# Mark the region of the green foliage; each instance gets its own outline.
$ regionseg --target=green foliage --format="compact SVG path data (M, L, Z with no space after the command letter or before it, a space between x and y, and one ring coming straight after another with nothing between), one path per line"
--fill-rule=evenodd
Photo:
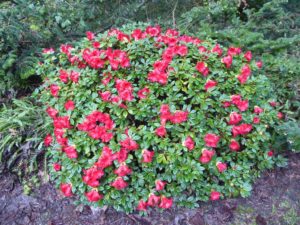
M25 175L35 170L37 166L38 160L41 160L41 156L44 154L43 139L50 121L45 118L45 114L37 104L28 98L18 100L14 99L12 104L8 106L4 105L0 110L0 162L8 169L21 175Z
M190 11L182 15L182 20L179 26L182 30L197 34L201 37L215 39L222 43L229 44L236 46L245 46L255 54L263 55L264 68L265 72L272 81L276 91L280 98L284 102L294 96L296 91L295 84L299 83L299 64L299 49L300 35L299 31L300 21L296 17L299 13L299 7L297 7L297 1L291 1L288 3L284 1L273 0L265 4L257 10L245 8L243 11L247 17L243 19L239 13L239 6L233 1L223 1L213 2L204 7L195 7Z
M61 43L78 39L84 35L86 31L91 30L95 32L103 31L111 27L137 21L154 21L169 24L172 19L172 10L176 4L176 10L184 11L188 10L193 6L195 2L191 0L151 1L140 1L132 0L128 1L94 0L81 1L51 0L40 1L30 0L17 0L15 1L5 1L0 4L0 95L5 95L7 91L12 88L18 89L30 86L32 80L26 79L36 74L34 68L39 60L38 52L41 52L41 48L58 47ZM35 76L34 79L39 79Z
M195 33L200 37L214 39L226 45L245 46L255 55L262 55L263 67L264 74L266 74L271 81L276 95L286 110L287 120L292 119L284 129L286 136L281 132L277 133L278 142L285 142L284 147L291 146L287 141L291 139L300 139L299 132L295 132L300 120L300 55L300 22L299 17L300 9L298 0L283 1L279 0L273 0L271 1L246 1L248 5L239 5L238 2L242 3L244 1L210 1L207 5L193 8L192 10L183 14L179 24L180 29L187 32Z
M212 51L216 44L213 40L204 41L200 44L192 37L192 41L180 39L173 30L168 30L170 39L162 32L164 38L159 39L148 34L135 41L132 37L135 25L123 27L122 31L114 30L99 34L91 41L85 38L75 43L67 50L44 54L45 59L36 71L45 78L45 82L40 88L40 100L44 103L48 113L53 119L53 123L55 140L49 149L51 176L67 197L74 193L84 204L103 205L111 205L117 209L132 212L141 200L150 202L149 197L155 195L161 200L165 196L172 199L179 205L189 207L196 207L199 200L207 201L213 192L217 191L223 197L241 196L246 197L251 193L251 183L262 171L275 165L284 165L285 160L279 156L274 156L269 152L274 128L279 121L277 117L278 107L272 107L268 101L277 101L269 81L258 68L254 60L246 60L243 53L233 54L233 63L227 69L221 59L228 54L224 47L222 56L210 51L198 51L200 46ZM242 135L233 136L233 127L227 123L232 112L239 112L243 118L242 123L252 129ZM252 75L246 83L241 84L237 77L241 73L241 69L249 66ZM208 133L216 134L220 139L216 147L204 140ZM103 194L103 199L97 198L96 203L88 203L86 195L92 192ZM243 100L249 100L249 107L239 110L235 105L244 104L241 100L233 101L233 95L240 95ZM111 184L118 179L124 179L128 186L124 189L118 190ZM126 165L133 171L129 174L116 176L116 170ZM240 151L230 150L229 145L233 138L240 143ZM208 75L195 67L199 63L204 61L209 70ZM155 184L158 179L168 183L163 190L157 190ZM153 161L143 162L148 149L154 154ZM150 92L145 94L145 98L141 98L137 92L146 87ZM189 136L193 140L195 146L188 150L186 141ZM216 86L206 90L205 85L210 81L217 81ZM223 172L218 168L219 163L226 163L227 169ZM252 113L256 105L263 109L259 114ZM99 42L101 51L93 47L93 41ZM166 134L158 134L159 127L166 128ZM122 161L119 157L123 154L121 148L128 154ZM172 47L173 38L182 40ZM261 122L253 123L254 116L258 116ZM74 71L80 74L78 80L73 77ZM225 101L231 102L229 107L223 107ZM68 108L70 99L75 107ZM208 150L215 155L205 156ZM159 28L146 28L158 32ZM77 58L74 64L69 61L73 58ZM145 30L145 25L140 25L141 29ZM126 63L128 57L131 64ZM104 172L101 176L95 175Z

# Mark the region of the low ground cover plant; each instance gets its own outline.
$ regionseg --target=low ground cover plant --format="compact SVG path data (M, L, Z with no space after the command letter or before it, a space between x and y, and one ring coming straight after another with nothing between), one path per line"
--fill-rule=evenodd
M284 118L268 80L260 71L264 64L242 46L230 46L226 48L213 41L179 34L177 30L169 29L163 32L159 26L141 26L139 28L128 26L98 34L87 32L87 37L73 44L65 44L56 50L50 48L43 51L44 58L36 71L45 78L38 94L45 107L46 112L53 121L52 132L46 136L44 143L48 148L51 176L66 197L75 196L79 202L97 206L110 205L119 210L130 212L136 210L145 211L149 208L169 208L175 204L194 208L198 201L217 200L224 197L249 196L251 189L251 183L263 170L283 162L282 157L276 155L272 146L274 127Z

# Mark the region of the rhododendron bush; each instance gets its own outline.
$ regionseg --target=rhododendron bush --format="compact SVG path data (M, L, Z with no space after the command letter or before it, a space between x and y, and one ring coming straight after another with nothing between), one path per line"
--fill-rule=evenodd
M175 30L169 29L163 32L159 26L151 26L135 29L128 26L123 29L112 29L102 34L87 32L87 36L80 41L72 44L64 44L58 50L44 49L44 61L39 64L38 72L45 78L40 93L40 99L44 103L46 112L53 121L52 132L46 136L44 143L49 149L51 177L55 180L60 191L67 197L73 196L82 203L96 205L110 205L119 210L130 212L137 210L144 211L150 208L170 208L176 204L191 207L197 206L197 201L217 200L221 198L241 195L248 196L251 190L251 182L263 170L271 167L280 159L272 148L272 129L284 116L278 109L278 105L270 87L268 80L259 70L264 64L253 57L251 52L238 46L224 47L212 41L180 34Z

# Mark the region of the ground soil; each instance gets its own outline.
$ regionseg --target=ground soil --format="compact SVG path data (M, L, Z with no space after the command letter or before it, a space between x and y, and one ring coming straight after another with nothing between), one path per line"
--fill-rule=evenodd
M24 194L22 185L18 181L16 176L8 173L0 175L0 225L14 225L18 224L23 225L29 224L40 225L147 225L221 225L225 224L242 225L248 225L252 224L263 225L269 224L292 225L296 225L300 224L300 154L289 154L289 166L286 168L278 168L271 171L267 171L255 182L253 191L251 197L245 199L241 198L223 200L211 203L201 203L199 208L195 209L173 208L162 213L157 211L150 211L147 217L141 217L136 214L128 215L116 211L110 208L102 209L94 209L87 206L76 206L72 204L72 200L64 198L50 183L44 184L33 190L29 196Z

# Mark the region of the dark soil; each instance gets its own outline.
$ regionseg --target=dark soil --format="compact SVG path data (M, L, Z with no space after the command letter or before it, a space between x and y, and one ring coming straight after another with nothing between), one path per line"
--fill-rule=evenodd
M155 211L149 211L148 217L141 217L136 214L128 215L116 211L110 208L106 209L94 209L87 206L76 206L72 204L70 199L63 198L61 194L49 183L42 185L34 190L30 196L24 195L22 186L14 175L10 174L0 175L0 225L13 225L17 224L24 225L28 224L47 225L153 225L221 225L226 224L241 225L243 224L248 225L252 224L263 225L269 224L292 225L300 224L300 154L289 154L289 166L282 169L278 168L274 170L265 172L261 178L256 181L251 197L245 199L241 198L223 200L211 203L201 203L200 207L196 209L173 208L162 213Z

